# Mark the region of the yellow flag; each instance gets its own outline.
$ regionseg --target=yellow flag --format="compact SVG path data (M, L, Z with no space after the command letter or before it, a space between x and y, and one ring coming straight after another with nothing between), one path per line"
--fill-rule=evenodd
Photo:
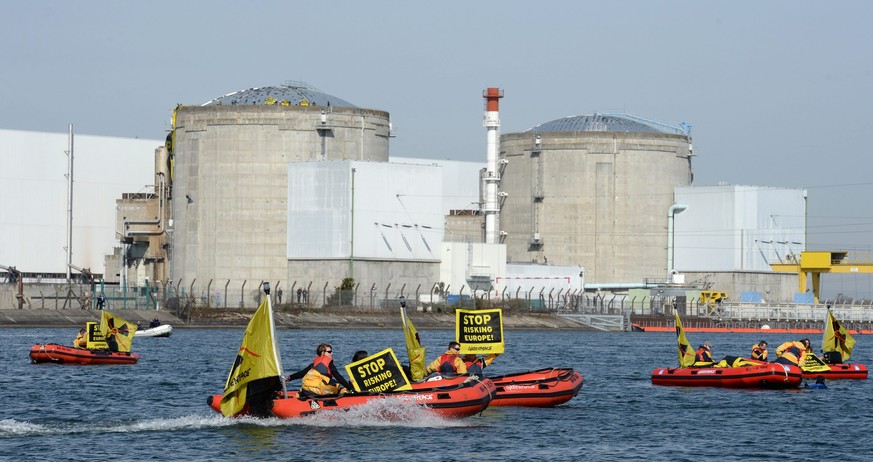
M408 355L412 381L418 381L423 379L426 366L425 349L421 344L420 338L412 322L406 315L405 308L401 306L401 313Z
M118 317L111 314L104 310L101 316L100 331L108 347L111 351L126 352L130 352L133 338L137 328L135 324L132 324Z
M223 416L233 416L240 412L244 407L246 403L248 384L256 380L275 377L282 378L281 363L276 342L275 332L269 294L266 295L247 326L244 337L227 380L220 406Z
M850 357L856 340L851 336L846 328L828 311L828 317L825 328L822 345L822 350L826 352L839 352L842 357L842 361L846 362Z
M678 313L675 313L675 321L678 344L678 355L680 367L688 367L694 364L696 355L695 351L692 347L685 335Z

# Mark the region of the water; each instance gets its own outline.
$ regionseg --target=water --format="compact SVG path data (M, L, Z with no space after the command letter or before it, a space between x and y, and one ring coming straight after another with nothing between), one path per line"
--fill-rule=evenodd
M347 413L296 420L225 419L206 407L207 396L221 391L242 336L242 329L176 330L171 338L137 338L132 345L142 356L138 364L123 366L29 365L28 350L35 342L71 343L76 329L1 329L0 334L0 399L0 460L81 460L87 457L129 460L377 460L453 461L458 460L586 460L609 461L648 460L824 460L868 460L873 451L871 406L873 381L831 381L827 390L734 390L651 386L650 373L655 367L676 365L675 335L668 333L506 332L508 350L486 372L495 375L544 367L573 367L581 372L586 382L577 398L562 406L548 409L489 408L480 416L447 422L413 408L391 409L403 419L389 423L378 419L386 410L376 405ZM359 348L374 353L391 346L401 359L406 354L400 330L280 330L278 335L286 374L305 366L322 340L333 344L336 360L342 367ZM735 334L690 334L691 342L714 341L717 358L725 354L746 354L759 335ZM442 352L453 333L449 331L421 331L430 359ZM858 336L853 360L870 365L870 337ZM764 336L774 350L787 336Z

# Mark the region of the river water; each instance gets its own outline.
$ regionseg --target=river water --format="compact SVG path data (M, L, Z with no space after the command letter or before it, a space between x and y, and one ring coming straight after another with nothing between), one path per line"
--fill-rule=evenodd
M136 338L132 349L142 355L138 364L114 366L30 365L27 352L34 343L71 343L76 329L0 329L0 399L0 459L5 460L248 460L414 460L418 461L569 460L621 461L780 460L869 460L873 453L873 392L873 380L829 382L829 389L747 390L665 387L650 385L651 369L677 364L674 333L506 332L507 351L485 372L496 375L545 367L574 367L586 380L579 396L566 404L552 409L488 408L479 416L453 421L442 420L415 408L390 410L400 421L381 421L384 410L372 405L347 413L290 420L225 419L207 408L206 397L221 391L242 336L243 329L176 329L171 338ZM286 374L305 366L312 358L315 346L322 341L332 343L338 365L342 368L358 348L374 353L390 346L405 361L402 332L390 330L279 330L278 334ZM692 343L712 340L717 354L747 354L759 334L689 334ZM446 330L420 331L430 360L442 352L454 333ZM870 336L858 336L853 361L871 364ZM787 335L764 336L774 349Z

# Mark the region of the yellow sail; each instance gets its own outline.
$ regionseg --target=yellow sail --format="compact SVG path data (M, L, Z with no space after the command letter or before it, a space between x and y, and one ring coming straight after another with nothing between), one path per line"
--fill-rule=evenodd
M410 380L415 381L423 380L426 366L425 349L421 344L419 335L410 319L406 316L405 307L401 307L401 314L404 331L411 374Z
M240 347L232 368L228 376L220 406L223 416L234 416L246 406L248 386L253 381L278 377L282 381L284 389L284 379L281 369L281 362L276 342L275 331L269 294L263 297L259 307L251 319L247 327Z
M132 324L104 310L101 316L100 331L108 347L111 351L126 352L130 352L133 338L137 328L135 324Z
M851 336L846 328L828 311L828 317L825 328L822 345L823 352L839 352L842 357L842 361L845 362L850 358L856 340Z
M680 367L688 367L694 365L696 353L689 342L685 335L678 313L675 313L675 321L678 344L678 355Z

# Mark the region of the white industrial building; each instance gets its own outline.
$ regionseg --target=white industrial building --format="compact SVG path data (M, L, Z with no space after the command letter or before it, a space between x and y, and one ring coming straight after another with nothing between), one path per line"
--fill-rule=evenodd
M12 130L0 130L0 226L0 264L47 281L65 278L68 270L67 262L97 274L104 274L104 258L120 245L116 232L116 201L125 193L152 192L155 172L155 149L163 144L162 140L138 139L72 134L73 169L72 173L73 187L72 208L69 201L69 157L71 133L58 133ZM70 221L72 225L71 245L68 244Z
M336 280L338 276L351 277L359 281L383 280L386 271L391 273L392 267L403 268L408 264L431 262L435 270L439 263L439 249L443 233L443 218L447 211L443 209L442 170L440 166L343 160L337 161L293 162L288 165L288 202L287 257L291 278L298 281L323 280ZM392 279L430 286L436 274L396 274ZM373 263L394 262L392 266ZM319 262L299 265L295 262Z
M806 190L761 186L721 185L716 186L676 188L675 229L672 242L674 263L675 278L701 288L726 292L733 300L792 300L797 290L797 274L773 272L769 263L796 260L805 248L806 210Z
M675 234L674 267L681 271L770 271L770 262L783 262L798 257L805 246L806 190L762 186L723 185L700 187L676 187L676 202L688 207L675 215Z

